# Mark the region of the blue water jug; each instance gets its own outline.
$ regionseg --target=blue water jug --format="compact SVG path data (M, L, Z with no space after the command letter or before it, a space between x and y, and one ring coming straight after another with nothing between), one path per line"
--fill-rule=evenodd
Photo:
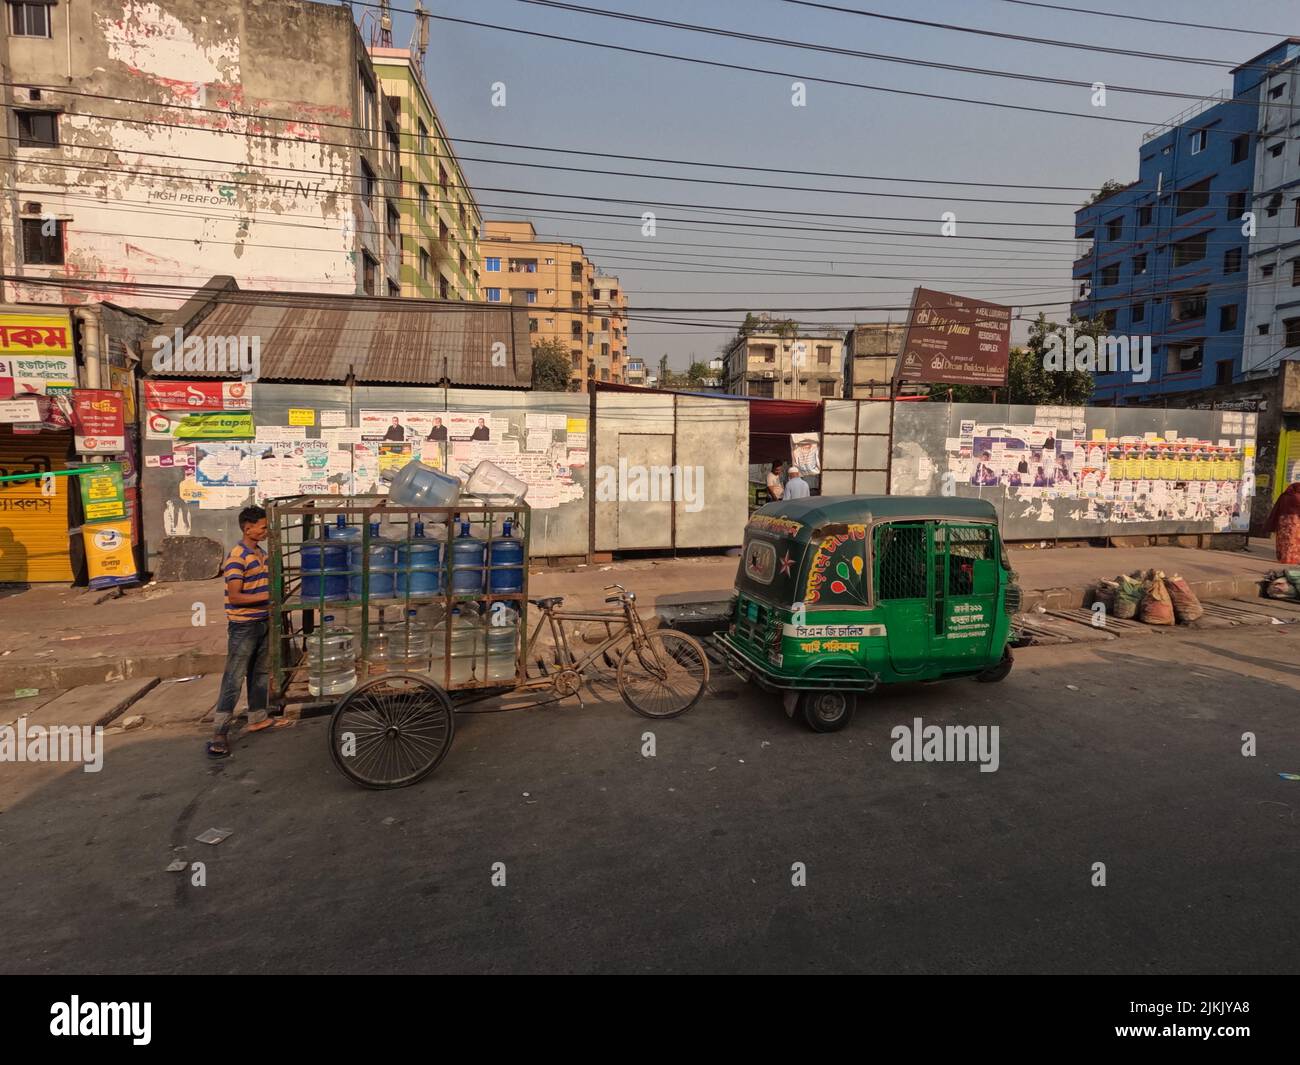
M504 521L502 535L491 540L490 551L490 591L497 593L517 593L523 591L524 581L524 546L522 540L512 535L512 521L508 519Z
M484 590L484 563L487 544L481 539L473 536L470 531L470 522L462 521L460 535L453 540L451 546L451 591L455 594L482 594Z
M324 526L325 537L330 540L345 543L360 540L362 534L358 527L348 525L346 516L340 513L336 518L336 524L332 526Z
M437 539L425 537L423 523L416 521L411 541L399 543L396 553L396 572L395 588L397 597L426 597L442 594L441 544Z
M379 522L370 522L370 543L365 547L358 539L348 546L349 586L352 598L359 598L362 593L363 568L368 558L369 580L369 596L380 598L391 598L394 594L394 576L396 545L393 541L381 536Z
M300 597L303 601L338 600L348 598L348 552L343 545L328 540L311 540L302 543L300 557L301 574Z

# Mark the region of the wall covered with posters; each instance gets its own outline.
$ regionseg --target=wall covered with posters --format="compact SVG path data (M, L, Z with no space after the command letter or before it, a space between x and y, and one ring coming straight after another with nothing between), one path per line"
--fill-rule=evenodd
M532 550L538 556L587 554L587 398L564 393L528 393L491 390L181 381L169 379L143 382L145 533L153 568L162 536L205 536L227 545L238 539L237 512L245 505L284 495L387 493L382 476L415 458L457 474L486 458L529 484L526 500L533 509Z
M1256 415L1252 412L967 404L908 403L895 405L891 481L893 495L944 494L988 499L998 508L1007 539L1245 531L1249 525L1249 498L1254 495Z

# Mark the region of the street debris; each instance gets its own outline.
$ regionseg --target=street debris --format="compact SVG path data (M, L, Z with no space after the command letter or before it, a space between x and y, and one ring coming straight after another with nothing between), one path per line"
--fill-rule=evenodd
M14 690L14 698L28 698L37 696L40 689L34 688L18 688Z
M399 823L397 818L390 816L383 819L381 823L386 826L390 826Z
M233 830L227 829L210 828L198 836L195 837L196 841L211 845L217 845L233 834Z
M188 862L178 859L173 861L166 867L166 871L172 872L185 871L188 867Z
M1080 690L1078 686L1071 684L1067 684L1066 687L1067 689L1072 691L1076 691L1076 692Z
M1279 777L1284 780L1291 781L1300 781L1300 773L1288 772L1279 772Z
M143 726L145 722L145 718L141 715L132 715L122 719L122 726L123 730L132 730Z

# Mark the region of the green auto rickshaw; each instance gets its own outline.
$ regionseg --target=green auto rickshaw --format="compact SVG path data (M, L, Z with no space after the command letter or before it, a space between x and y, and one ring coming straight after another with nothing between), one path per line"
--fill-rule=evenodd
M737 577L734 611L726 631L713 635L714 645L735 673L767 689L784 692L787 715L799 710L809 726L817 732L837 731L852 719L858 693L873 692L879 684L970 677L986 682L1003 680L1011 670L1011 621L1021 599L1002 545L994 507L988 501L953 497L837 496L773 502L755 511L747 525Z

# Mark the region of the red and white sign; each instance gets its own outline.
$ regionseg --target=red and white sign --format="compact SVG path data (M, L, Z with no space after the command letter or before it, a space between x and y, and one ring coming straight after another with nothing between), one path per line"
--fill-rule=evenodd
M242 381L178 381L150 379L144 381L146 410L218 411L251 410L252 384Z
M115 390L76 389L73 393L73 421L75 450L80 453L121 453L126 451L123 394Z

